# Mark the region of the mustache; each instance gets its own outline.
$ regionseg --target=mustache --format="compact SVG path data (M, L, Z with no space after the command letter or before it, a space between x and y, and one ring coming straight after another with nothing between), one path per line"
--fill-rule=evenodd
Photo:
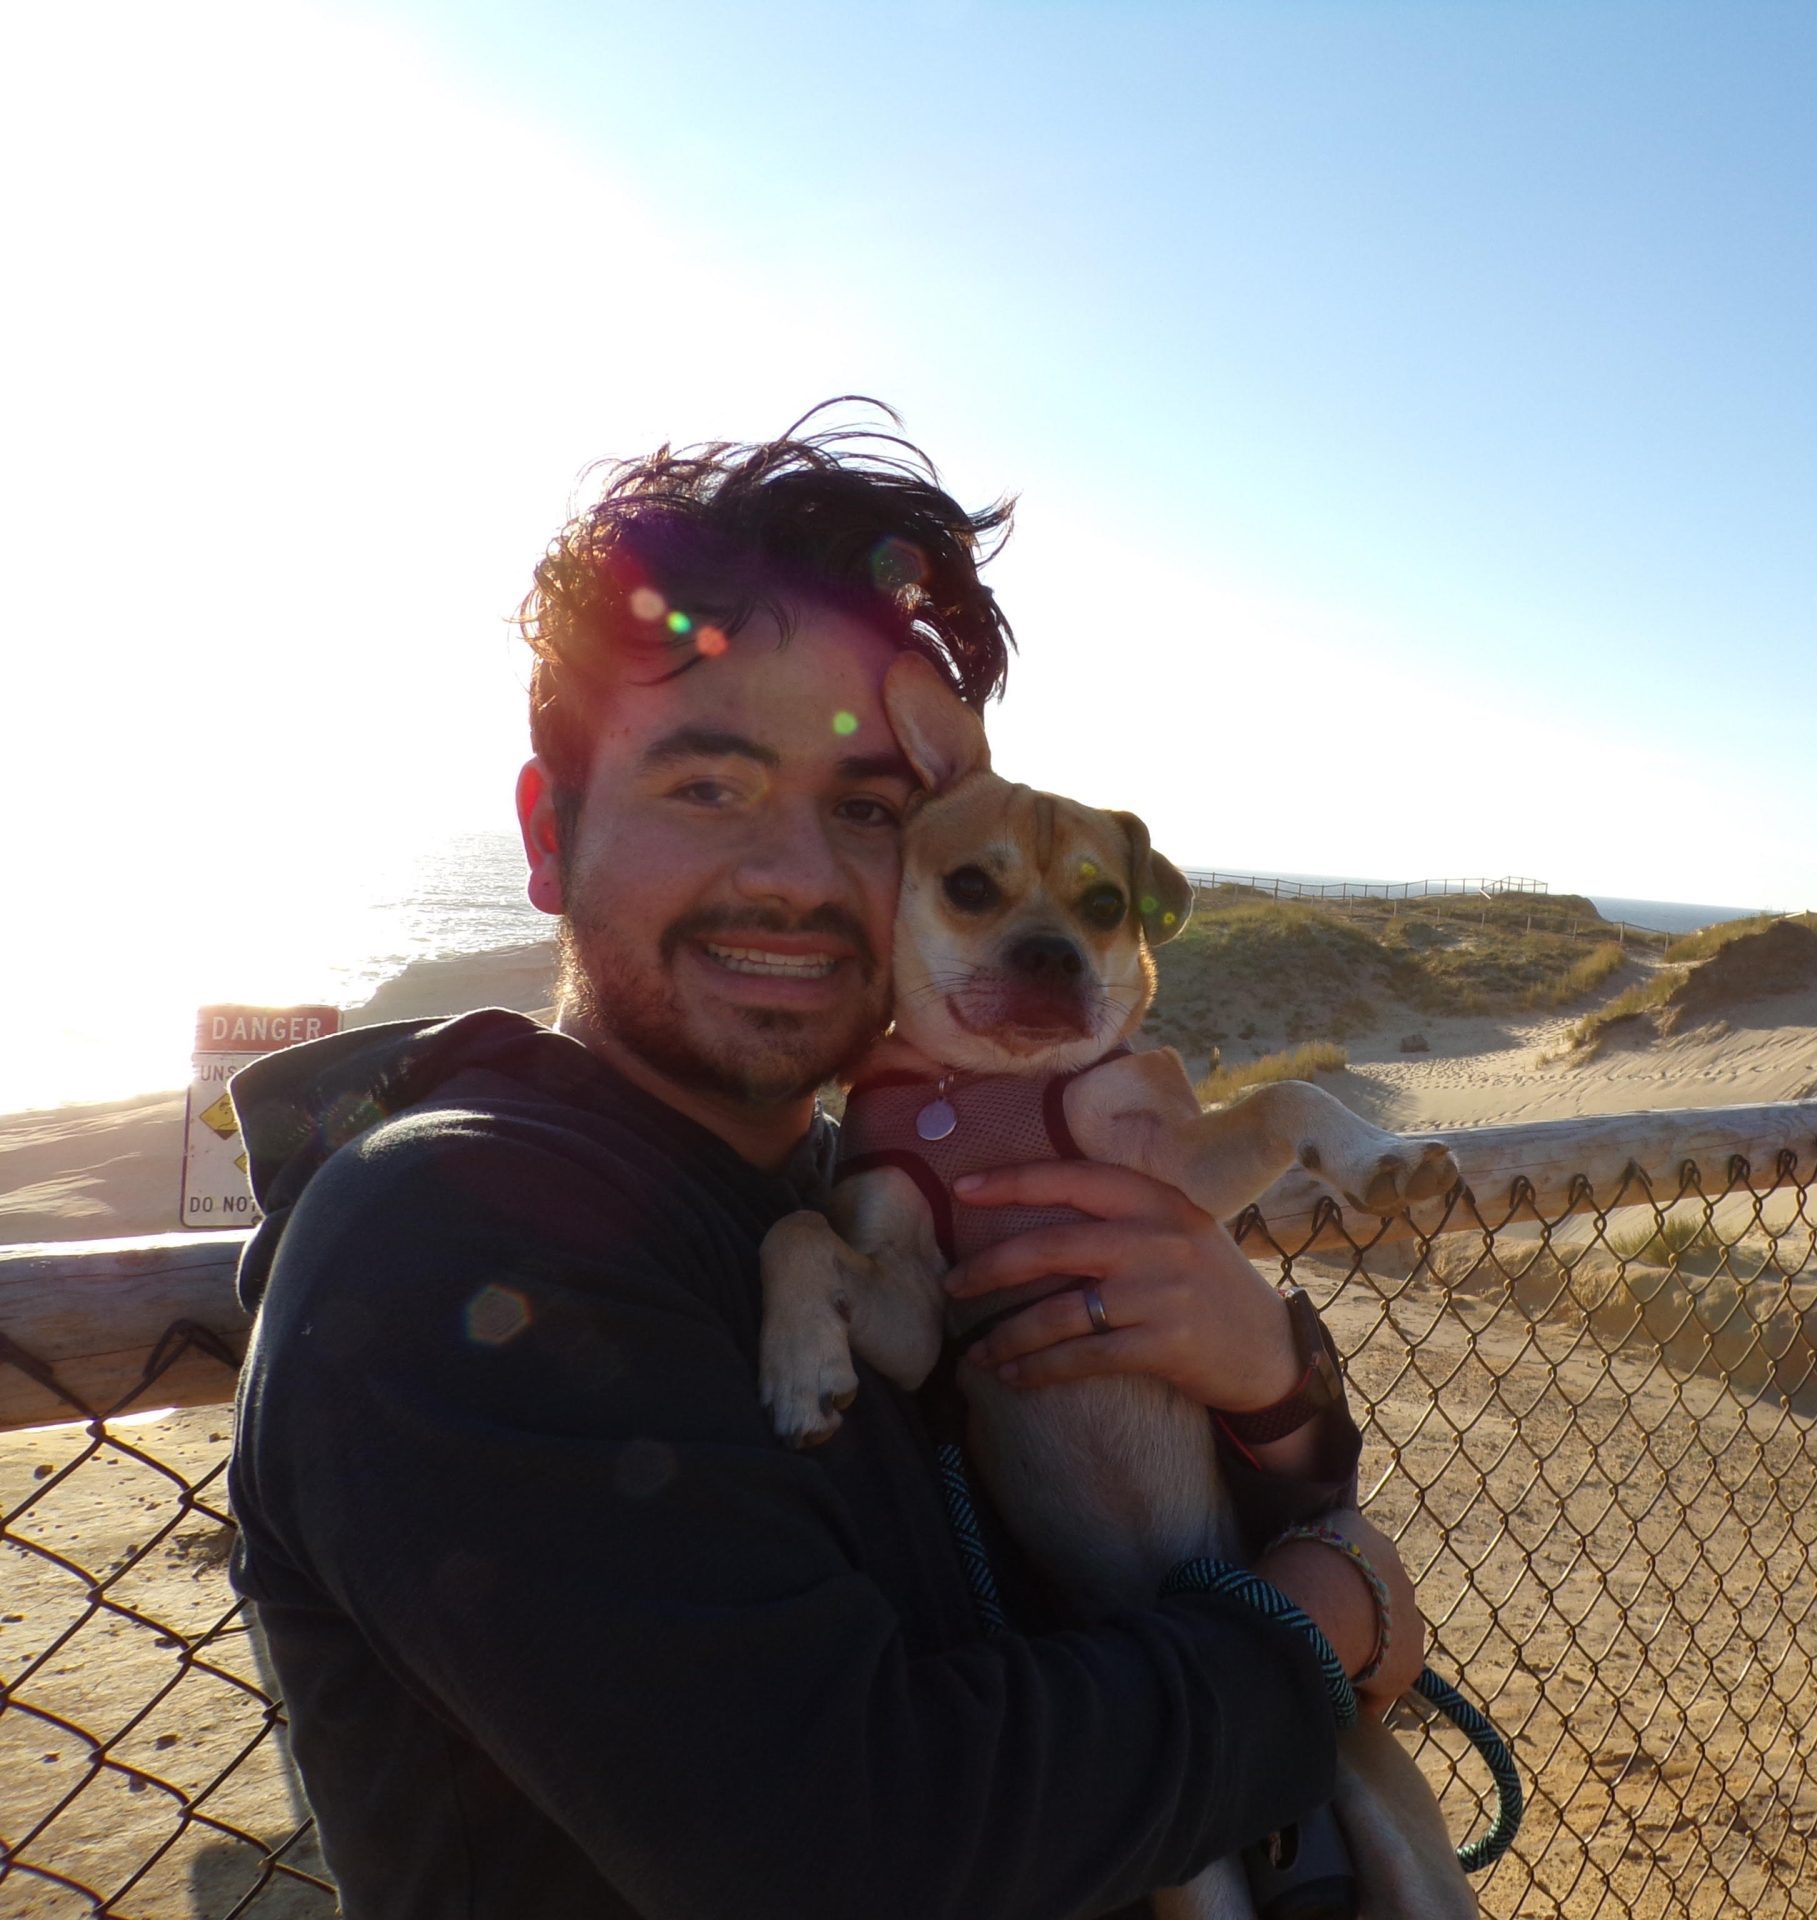
M740 933L825 934L851 947L866 976L876 972L875 950L862 923L851 912L828 902L800 916L794 918L774 909L698 909L667 925L658 945L664 963L670 962L681 945L688 940L717 939L722 944L732 944L726 937Z

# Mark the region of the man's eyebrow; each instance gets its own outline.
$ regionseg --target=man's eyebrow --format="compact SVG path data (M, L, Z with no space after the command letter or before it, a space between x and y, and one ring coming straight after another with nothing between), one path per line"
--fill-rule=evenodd
M853 780L900 779L912 785L917 784L917 776L907 759L898 752L884 752L868 755L849 756L838 762L838 772L842 777Z
M767 767L780 766L780 756L775 750L747 737L727 731L683 726L651 743L640 756L640 764L649 769L686 759L736 757L749 759Z

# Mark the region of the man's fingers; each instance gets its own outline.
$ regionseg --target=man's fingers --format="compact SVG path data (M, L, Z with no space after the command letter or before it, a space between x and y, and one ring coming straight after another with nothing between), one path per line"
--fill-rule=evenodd
M955 1297L970 1297L1063 1274L1097 1278L1138 1267L1152 1270L1169 1258L1180 1260L1190 1257L1188 1248L1166 1245L1167 1237L1150 1227L1107 1221L1091 1221L1073 1225L1037 1228L982 1250L946 1275L946 1290Z
M1133 1328L1063 1340L1004 1363L994 1370L998 1379L1017 1388L1046 1386L1093 1377L1152 1371L1152 1359L1147 1329Z
M1061 1342L1086 1336L1108 1338L1108 1333L1099 1334L1092 1322L1084 1291L1069 1287L1011 1315L969 1350L969 1356L975 1365L990 1369ZM1111 1315L1110 1300L1104 1300L1107 1316ZM1108 1319L1113 1330L1118 1325L1114 1317Z
M954 1181L954 1193L963 1205L1069 1206L1105 1220L1142 1219L1180 1226L1198 1216L1189 1201L1176 1188L1132 1169L1079 1160L1051 1160L961 1176Z

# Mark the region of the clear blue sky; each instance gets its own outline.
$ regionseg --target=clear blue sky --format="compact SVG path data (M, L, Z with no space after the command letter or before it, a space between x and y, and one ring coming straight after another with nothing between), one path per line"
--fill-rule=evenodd
M501 823L522 733L520 669L501 625L582 464L662 438L763 435L839 391L883 395L968 498L1020 491L1023 521L996 575L1024 648L994 732L1006 772L1146 814L1160 846L1185 863L1350 874L1529 873L1562 888L1723 904L1817 905L1817 355L1817 11L1804 4L1333 4L804 6L428 4L105 0L9 25L4 257L18 286L1 596L14 632L0 782L18 872L78 914L98 873L154 935L180 888L170 850L202 834L278 922L362 857L453 824ZM81 860L49 859L35 831L49 794Z
M1265 0L1255 5L420 7L398 17L520 109L558 120L691 226L728 244L700 278L735 310L741 251L794 278L806 327L822 287L864 300L899 337L900 360L870 373L936 447L976 439L979 485L1055 470L1188 555L1199 544L1322 595L1359 597L1408 629L1458 626L1458 646L1577 705L1605 704L1706 746L1712 721L1745 730L1813 668L1817 571L1817 13L1807 6Z

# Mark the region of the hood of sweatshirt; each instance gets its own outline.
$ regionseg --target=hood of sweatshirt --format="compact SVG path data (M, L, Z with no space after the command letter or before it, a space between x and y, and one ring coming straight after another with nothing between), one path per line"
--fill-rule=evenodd
M580 1044L517 1013L494 1009L438 1020L411 1020L353 1029L271 1053L236 1073L228 1088L240 1122L252 1190L263 1215L239 1263L239 1294L248 1312L256 1310L289 1213L316 1172L338 1148L391 1115L428 1100L451 1079L474 1069L489 1069L560 1094L604 1070Z
M247 1153L250 1184L263 1216L240 1259L237 1290L247 1312L256 1312L289 1215L313 1177L337 1149L393 1115L430 1101L453 1080L477 1071L494 1073L559 1100L585 1104L608 1081L615 1097L644 1107L651 1130L725 1156L729 1168L750 1172L727 1145L651 1094L633 1086L579 1042L512 1011L491 1009L438 1020L412 1020L353 1029L271 1053L238 1072L228 1085ZM783 1175L803 1206L822 1204L836 1145L836 1129L819 1114Z

